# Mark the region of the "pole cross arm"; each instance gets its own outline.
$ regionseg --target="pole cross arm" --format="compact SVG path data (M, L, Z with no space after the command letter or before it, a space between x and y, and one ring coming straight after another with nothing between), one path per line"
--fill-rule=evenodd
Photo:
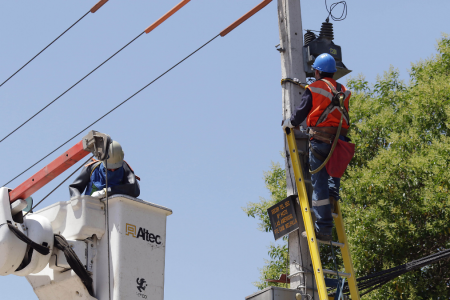
M237 20L236 21L221 32L220 33L221 36L224 37L233 30L251 17L261 10L271 2L273 0L263 0L263 1L247 13Z
M46 166L14 189L9 193L10 203L12 203L19 199L26 199L72 166L82 159L90 153L100 160L106 159L111 141L110 136L93 130L79 142Z

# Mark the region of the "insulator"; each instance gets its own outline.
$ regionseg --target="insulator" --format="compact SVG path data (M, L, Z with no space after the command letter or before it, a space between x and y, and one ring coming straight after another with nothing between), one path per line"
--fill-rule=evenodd
M315 82L317 80L313 77L308 77L306 80L307 84L309 85Z
M320 32L319 37L322 37L327 39L332 40L334 39L333 30L333 24L328 22L323 22L325 23L322 23L321 31Z
M308 30L307 31L304 36L304 44L305 46L311 42L312 41L316 39L317 37L314 33Z

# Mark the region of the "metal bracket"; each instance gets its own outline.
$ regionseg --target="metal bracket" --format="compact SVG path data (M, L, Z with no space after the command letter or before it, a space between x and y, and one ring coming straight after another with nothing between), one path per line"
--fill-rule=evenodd
M93 240L88 239L86 240L87 246L87 271L93 273L94 271L94 261L97 254L97 247Z
M83 139L83 149L90 152L99 160L105 160L108 155L109 146L112 140L110 136L106 134L98 132L99 131L91 130Z
M275 46L277 51L279 51L281 53L287 51L283 48L279 46L281 45L279 44Z

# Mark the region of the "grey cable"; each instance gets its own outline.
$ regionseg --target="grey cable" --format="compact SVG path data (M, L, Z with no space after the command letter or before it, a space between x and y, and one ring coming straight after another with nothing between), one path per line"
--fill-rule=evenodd
M45 156L41 159L19 174L2 186L7 185L19 177L42 161L65 145L90 127L98 122L118 108L138 94L152 84L168 73L173 69L179 65L197 52L217 38L221 34L219 34L213 38L180 61L148 84L135 93L102 116L92 123L83 129L68 140Z
M108 176L107 159L104 160L105 166L105 175L106 183L105 187L106 201L106 215L107 235L107 248L108 268L108 285L109 289L108 290L109 300L111 300L111 280L110 259L110 234L109 213L109 207L108 186Z
M37 57L55 42L67 32L74 26L90 13L90 10L85 14L67 29L54 40L43 49L25 64L14 73L2 83L0 84L0 88L1 87L8 81L18 73L24 68Z

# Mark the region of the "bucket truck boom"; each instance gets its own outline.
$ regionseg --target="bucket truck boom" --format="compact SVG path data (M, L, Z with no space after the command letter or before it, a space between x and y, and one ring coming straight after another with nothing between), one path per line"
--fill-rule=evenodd
M125 195L115 195L108 198L110 212L106 212L105 199L95 198L85 195L51 205L36 212L23 215L22 209L27 205L24 199L30 196L91 152L99 160L106 160L111 139L107 134L91 131L87 136L59 157L14 189L0 188L0 254L0 276L13 275L26 277L40 300L57 300L62 299L113 300L142 299L163 300L166 224L166 217L173 212L168 208ZM106 238L107 231L106 216L109 213L110 245ZM111 273L108 272L108 259L111 266Z

